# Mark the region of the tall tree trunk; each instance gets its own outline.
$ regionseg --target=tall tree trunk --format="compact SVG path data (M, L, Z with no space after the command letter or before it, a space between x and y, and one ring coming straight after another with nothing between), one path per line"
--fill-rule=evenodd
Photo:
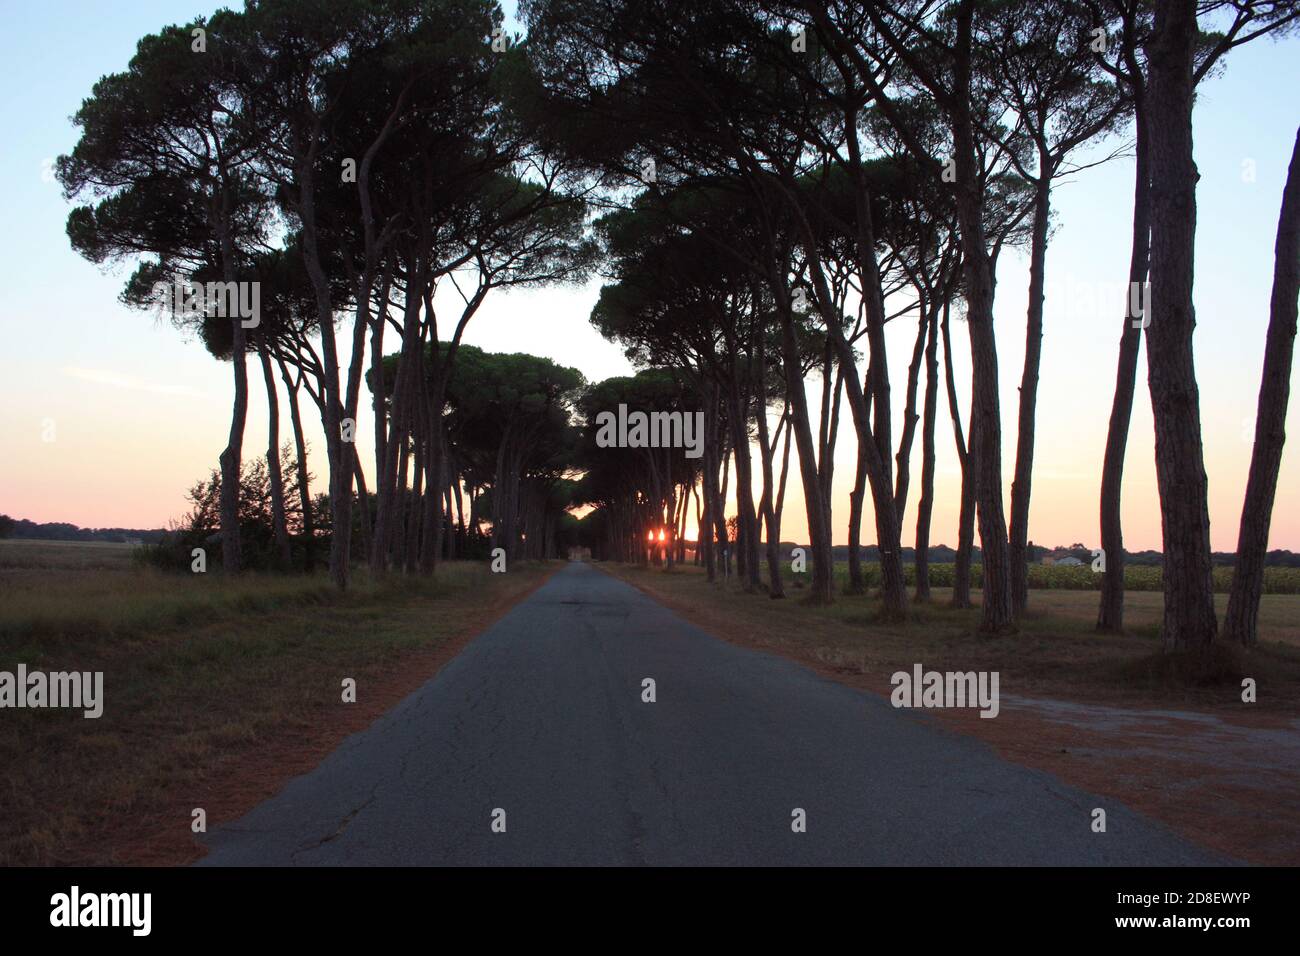
M833 363L831 347L828 339L824 352L820 376L822 384L819 412L818 447L818 471L821 482L823 499L830 493L832 475L828 474L828 466L834 459L830 447L830 436L832 417L832 395L837 396L842 374L835 367Z
M442 414L448 371L445 360L439 362L436 381L431 382L423 372L423 363L421 355L420 395L419 404L425 432L426 448L419 568L422 574L433 575L436 565L437 529L441 519L441 476L443 428ZM440 347L435 340L433 346L435 353ZM506 545L508 555L510 546Z
M385 416L382 384L377 386L375 415L376 439L376 490L375 543L370 552L371 573L382 573L387 567L394 537L394 524L401 525L400 517L407 509L404 493L399 495L397 480L400 455L408 455L407 437L415 431L418 417L419 384L417 380L423 367L424 333L420 318L421 296L414 290L424 285L422 258L415 256L411 261L403 313L402 339L391 399L391 415ZM377 353L382 345L382 328L387 313L382 309L377 318L378 327L372 334L372 366L374 378L382 383L382 357Z
M427 430L423 416L416 411L413 422L413 447L411 456L412 470L411 488L405 495L406 503L405 508L406 534L404 572L409 575L418 572L422 524L423 483L426 467Z
M1018 615L1026 609L1028 597L1027 545L1035 435L1036 400L1041 356L1045 286L1045 259L1050 218L1050 194L1051 180L1050 157L1040 150L1038 180L1035 191L1031 240L1030 273L1026 330L1026 345L1019 399L1018 438L1011 497L1011 515L1008 554L1013 611Z
M825 440L822 445L818 468L822 484L823 498L826 513L825 522L827 528L834 528L832 491L835 462L834 453L837 443L842 401L845 389L845 381L843 369L837 368L835 378L828 426L824 431Z
M785 369L787 390L790 396L801 477L803 481L813 567L809 601L830 604L833 600L833 556L831 540L817 467L817 448L812 434L802 378L799 373L800 362L789 298L778 280L774 280L782 327L783 364Z
M758 413L758 431L762 469L762 492L760 506L763 521L767 530L765 546L769 577L769 596L774 599L784 598L783 584L781 580L779 542L774 532L775 515L773 503L774 493L773 456L774 452L768 427L766 401L761 401ZM763 367L762 354L760 350L759 367Z
M961 470L961 492L957 551L955 556L952 607L967 608L972 606L970 594L971 570L975 512L974 468L962 425L956 391L950 331L950 305L945 302L941 324L945 361L945 384L956 450Z
M983 265L977 262L979 254L966 249L968 296L967 318L971 341L972 371L971 454L983 570L982 632L995 633L1010 627L1013 619L1008 574L1008 542L1002 495L1001 440L997 363L992 324L992 273L985 255Z
M895 507L901 531L910 484L910 462L917 424L920 419L916 409L920 372L926 342L929 308L923 304L919 311L917 334L907 379L902 433L896 457L895 492Z
M675 483L671 479L671 449L664 448L666 483L666 497L665 520L662 526L665 532L671 532L672 536L666 537L661 546L663 551L666 569L671 570L675 562L675 537L676 531L678 502Z
M234 397L227 445L219 457L221 476L220 505L223 574L239 573L242 558L239 513L243 434L246 426L248 400L247 335L237 308L232 319L232 367L234 378ZM220 236L223 276L226 282L236 281L234 240L230 232L229 201L223 190Z
M774 526L771 534L780 544L783 509L787 485L791 444L791 432L790 423L787 416L783 440L782 465L777 490L773 516Z
M724 433L720 439L721 443L720 462L720 489L718 501L714 514L717 538L722 551L722 560L724 577L730 579L733 553L725 511L730 475L730 443Z
M299 166L300 193L297 211L302 224L301 236L304 261L315 296L317 327L321 338L322 380L320 400L322 420L326 438L329 469L329 496L331 511L331 543L329 565L331 578L340 589L346 589L350 574L351 519L353 466L351 456L342 437L339 411L343 406L339 377L339 365L331 290L320 256L314 206L314 184L309 164Z
M1109 633L1123 632L1126 554L1123 545L1121 511L1121 492L1127 442L1131 419L1141 338L1142 321L1126 306L1117 365L1116 382L1103 461L1100 502L1101 549L1105 562L1096 629ZM1130 290L1142 290L1147 282L1151 239L1151 196L1149 136L1146 127L1144 99L1139 95L1135 101L1135 156L1136 164L1129 283ZM1134 296L1131 291L1127 300L1131 302Z
M281 468L279 441L279 411L277 391L268 346L263 342L258 349L266 390L268 406L268 440L267 461L271 498L273 533L279 567L286 570L291 564L291 550L287 527L283 473Z
M718 483L718 459L721 442L716 383L709 381L701 390L701 398L704 411L704 430L705 436L701 483L704 501L702 523L698 531L699 540L703 543L707 580L711 583L716 581L718 571L717 564L720 556L716 531L721 495Z
M391 553L386 560L390 562L389 566L400 569L405 566L407 552L409 499L408 480L410 469L410 443L405 435L390 437L389 441L400 443L399 463L395 488L392 493L391 504L393 515L390 519L390 529L387 536L391 544ZM378 520L376 526L376 547L378 547ZM372 570L375 565L372 551Z
M1150 135L1152 193L1151 320L1147 330L1149 387L1155 428L1155 462L1161 505L1164 564L1163 642L1166 649L1205 649L1213 643L1217 629L1209 533L1208 484L1204 468L1198 390L1193 359L1194 308L1193 303L1196 169L1192 149L1193 58L1198 32L1195 0L1170 0L1156 6L1154 31L1148 46L1150 79L1147 124Z
M1300 134L1298 130L1283 195L1275 245L1275 266L1269 321L1250 469L1243 505L1237 554L1224 625L1223 638L1249 646L1257 643L1257 619L1271 516L1274 504L1283 447L1295 337L1297 329L1297 299L1300 294Z
M935 429L937 416L938 384L937 346L938 342L938 306L931 306L927 320L928 330L925 356L926 378L922 427L922 463L921 486L915 535L915 580L914 601L919 602L929 601L931 596L929 579L928 552L930 540L930 529L934 498L934 481L936 461Z
M732 427L733 453L736 465L736 494L738 518L738 559L738 571L743 577L743 589L748 592L761 590L760 568L758 559L757 522L753 497L752 461L748 431L747 406L749 397L733 378L731 389L730 419Z
M971 108L971 21L975 4L963 1L957 12L956 78L952 128L956 166L956 205L962 249L972 366L971 452L974 459L975 489L983 568L982 632L1000 632L1013 626L1009 575L1008 538L1003 501L1000 404L998 367L993 320L994 288L993 264L986 243L983 218L984 205Z
M859 446L866 449L868 481L873 497L877 546L880 550L882 617L888 620L905 620L909 611L902 568L900 525L896 510L889 451L882 454L872 427L871 406L879 413L882 399L873 392L870 404L862 386L853 353L830 306L832 300L822 267L810 245L806 249L819 305L832 342L835 346L859 440ZM875 355L872 366L884 362L883 346Z
M358 495L360 536L363 554L363 559L369 556L371 548L371 520L369 506L369 495L362 468L360 453L352 443L352 451L355 481Z
M851 595L860 595L866 591L861 559L861 532L867 474L867 451L859 435L854 485L850 494L850 503L848 537L848 581L844 593Z
M459 491L457 487L457 477L454 469L448 468L450 479L447 486L444 500L447 519L447 529L445 551L446 560L455 560L457 556L458 535L453 516L455 515L459 499Z
M298 387L291 377L286 363L281 357L278 362L289 400L291 421L295 444L300 505L302 513L302 528L304 540L304 571L309 574L315 570L315 531L305 438L298 399Z
M388 469L388 397L384 378L383 355L383 341L388 312L387 295L389 285L386 281L381 297L380 307L374 319L371 334L371 380L373 409L376 512L370 554L371 572L382 571L387 568L391 550L390 517L396 493L394 475Z
M702 503L702 513L697 530L697 548L701 550L707 581L712 584L716 579L716 538L713 532L715 502L717 498L717 468L715 463L717 426L716 421L716 406L711 404L712 389L704 397L704 449L702 457L701 491Z
M436 464L426 485L426 494L436 499L436 511L431 550L436 562L442 558L442 548L445 531L445 512L443 507L444 493L447 483L447 453L445 432L440 423L435 429L435 440L437 444L437 453Z

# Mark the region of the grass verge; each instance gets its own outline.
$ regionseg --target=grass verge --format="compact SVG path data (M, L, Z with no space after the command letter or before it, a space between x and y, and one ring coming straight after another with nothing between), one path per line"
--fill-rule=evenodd
M86 720L78 710L25 709L0 711L0 864L184 863L202 852L190 831L192 808L205 808L209 828L237 816L313 765L349 734L364 727L428 678L479 631L544 580L557 564L517 564L508 575L491 574L484 564L459 562L440 565L435 579L396 577L375 583L361 573L349 592L339 593L320 576L223 578L218 575L172 576L125 565L84 570L27 566L0 570L0 670L13 671L20 661L31 670L104 671L104 716ZM357 704L342 704L342 679L357 681Z
M879 602L875 597L838 595L834 604L820 606L803 603L800 590L791 588L783 601L745 593L733 582L709 584L700 568L679 565L672 570L602 563L602 568L678 609L718 636L791 657L832 673L864 678L876 691L889 690L889 675L919 662L931 670L999 670L1003 693L1113 704L1178 706L1241 712L1241 677L1252 676L1261 689L1254 713L1300 715L1300 595L1264 595L1261 611L1261 643L1254 651L1221 653L1201 679L1188 680L1189 667L1161 652L1158 630L1160 594L1129 594L1126 605L1127 635L1100 635L1094 630L1097 594L1083 591L1031 591L1030 606L1016 633L993 637L978 635L979 609L951 609L949 589L936 589L932 603L911 606L907 625L881 624Z

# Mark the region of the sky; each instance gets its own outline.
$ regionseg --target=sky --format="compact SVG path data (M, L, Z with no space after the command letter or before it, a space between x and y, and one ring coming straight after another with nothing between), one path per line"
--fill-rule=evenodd
M215 467L229 427L231 368L155 316L126 308L116 300L133 264L97 266L74 254L64 233L69 206L49 171L53 160L77 142L71 118L99 76L126 68L139 36L217 8L197 1L134 0L130 3L0 1L0 70L0 175L6 185L0 233L0 400L5 410L5 441L0 452L0 513L40 522L65 521L88 527L160 528L186 511L185 491ZM1300 111L1300 37L1257 41L1231 53L1223 74L1202 84L1194 118L1195 156L1199 169L1195 339L1213 549L1235 551L1267 325L1277 212ZM1029 538L1046 546L1098 542L1098 492L1123 311L1132 210L1133 160L1123 156L1058 185L1053 197L1058 226L1047 256L1047 291ZM471 324L465 341L491 351L530 352L576 368L592 381L633 371L616 344L603 340L588 322L600 283L492 294ZM1010 250L999 264L996 313L1007 498L1015 453L1015 419L1024 346L1027 259ZM1126 549L1161 548L1150 408L1143 355L1125 473L1123 513ZM933 542L955 545L959 478L950 425L941 400ZM1269 547L1300 550L1300 451L1292 440L1283 458ZM835 542L844 544L855 455L846 405L833 487ZM900 318L888 331L897 420L916 324ZM246 456L265 451L266 396L252 363ZM781 538L807 540L797 470L793 465ZM959 391L969 393L965 326L953 324ZM324 442L318 421L307 423L318 487L324 490ZM912 542L920 467L918 438L903 542ZM357 430L363 461L373 461L370 415L362 415ZM1287 430L1300 436L1300 420L1293 400ZM1102 143L1091 156L1099 158L1123 142Z

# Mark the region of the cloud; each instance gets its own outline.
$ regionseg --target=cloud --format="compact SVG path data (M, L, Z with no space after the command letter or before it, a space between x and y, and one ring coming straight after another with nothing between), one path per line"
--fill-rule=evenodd
M207 398L206 394L189 386L181 385L169 385L146 382L128 375L109 370L80 368L76 367L64 367L61 372L69 377L112 387L158 394Z

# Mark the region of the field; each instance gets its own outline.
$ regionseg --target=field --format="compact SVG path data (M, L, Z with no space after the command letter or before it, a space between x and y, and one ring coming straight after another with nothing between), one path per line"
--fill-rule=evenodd
M521 565L494 576L482 564L444 563L434 579L370 581L360 568L350 591L342 595L321 576L174 575L142 567L129 546L52 542L0 542L0 669L104 671L105 714L94 721L67 710L6 710L0 723L0 864L186 862L199 854L190 829L192 809L205 808L209 827L233 818L278 789L421 684L476 633L545 578L555 565ZM854 686L887 693L889 672L920 662L928 669L999 670L1006 699L1037 698L1204 714L1240 721L1240 677L1257 678L1260 694L1248 717L1290 727L1300 713L1300 595L1265 594L1261 609L1261 647L1251 652L1228 651L1216 673L1190 680L1176 659L1159 653L1160 592L1130 591L1125 602L1129 634L1098 636L1093 630L1097 594L1077 589L1034 589L1018 634L994 638L977 636L978 611L948 608L949 590L937 586L932 604L915 607L908 626L881 625L874 597L840 597L830 607L807 606L795 581L785 602L742 593L734 582L709 586L699 568L679 566L672 571L601 564L720 637L787 656ZM1011 757L1030 763L1075 747L1050 726L1034 725L1032 754L1021 741L1001 742ZM1025 733L1021 721L973 721L977 732ZM357 680L357 704L343 704L339 687L346 676ZM1160 751L1168 760L1176 738L1161 738ZM1084 777L1080 781L1101 791L1106 784ZM1236 804L1220 802L1226 820Z
M2 539L0 543L0 570L47 569L67 570L101 568L122 570L131 563L137 548L130 545L106 542L53 541L16 539Z
M1029 588L1049 590L1100 590L1104 575L1093 572L1090 566L1053 565L1031 564L1028 568ZM1125 565L1124 574L1126 592L1159 592L1162 588L1162 568L1150 565ZM1263 594L1300 594L1300 568L1286 567L1268 567L1264 569ZM931 587L951 587L953 583L954 564L930 564ZM1217 593L1226 594L1231 586L1233 568L1217 565L1213 570L1214 586ZM880 584L880 568L877 562L863 564L863 574L869 585ZM975 564L971 568L972 586L978 588L982 582L982 566ZM915 565L904 565L904 574L909 587L915 583ZM847 582L847 567L837 564L837 575L842 585Z
M129 546L68 543L0 542L0 669L104 671L104 716L86 720L78 710L6 709L0 722L0 865L176 861L197 855L190 829L192 808L203 807L210 827L248 808L422 683L476 631L542 580L555 565L521 565L494 576L483 564L444 563L434 579L370 582L363 576L343 595L321 576L249 576L230 581L216 575L172 575L136 566ZM347 676L357 681L357 704L343 704L341 686Z
M1029 621L1031 627L1044 616L1060 619L1072 628L1081 624L1089 629L1096 619L1101 578L1087 567L1030 565L1028 578L1031 591ZM1264 593L1260 609L1261 643L1276 642L1300 647L1300 568L1271 567L1265 569ZM1163 611L1161 568L1139 566L1125 568L1125 628L1131 636L1157 638ZM931 565L933 606L943 607L951 601L953 565ZM1219 567L1215 569L1216 607L1221 622L1225 613L1232 568ZM869 587L880 587L879 564L864 565L864 577ZM972 600L978 605L982 574L980 565L972 566ZM841 593L848 585L847 568L836 565L836 582ZM915 567L908 564L904 569L908 588L915 587ZM807 583L808 575L792 575L795 582Z
M973 588L974 609L951 609L951 588L935 587L931 603L912 607L912 621L903 627L878 623L879 603L874 597L839 595L830 606L810 606L800 601L802 581L787 582L787 600L779 601L743 593L735 580L709 586L700 567L678 565L672 572L626 565L600 565L679 608L715 632L740 635L743 641L836 670L864 674L887 674L918 661L939 669L997 669L1003 672L1004 688L1017 688L1017 692L1080 700L1189 706L1232 706L1239 698L1239 671L1245 667L1256 679L1267 676L1273 693L1258 708L1300 709L1300 595L1265 594L1260 605L1260 647L1248 654L1225 648L1222 669L1214 680L1187 680L1178 658L1161 654L1159 630L1164 601L1160 592L1131 591L1126 594L1124 635L1099 635L1095 630L1097 593L1065 589L1031 589L1028 611L1015 635L992 638L977 635L979 591ZM1215 596L1221 618L1226 606L1226 593ZM847 577L837 568L841 585Z

